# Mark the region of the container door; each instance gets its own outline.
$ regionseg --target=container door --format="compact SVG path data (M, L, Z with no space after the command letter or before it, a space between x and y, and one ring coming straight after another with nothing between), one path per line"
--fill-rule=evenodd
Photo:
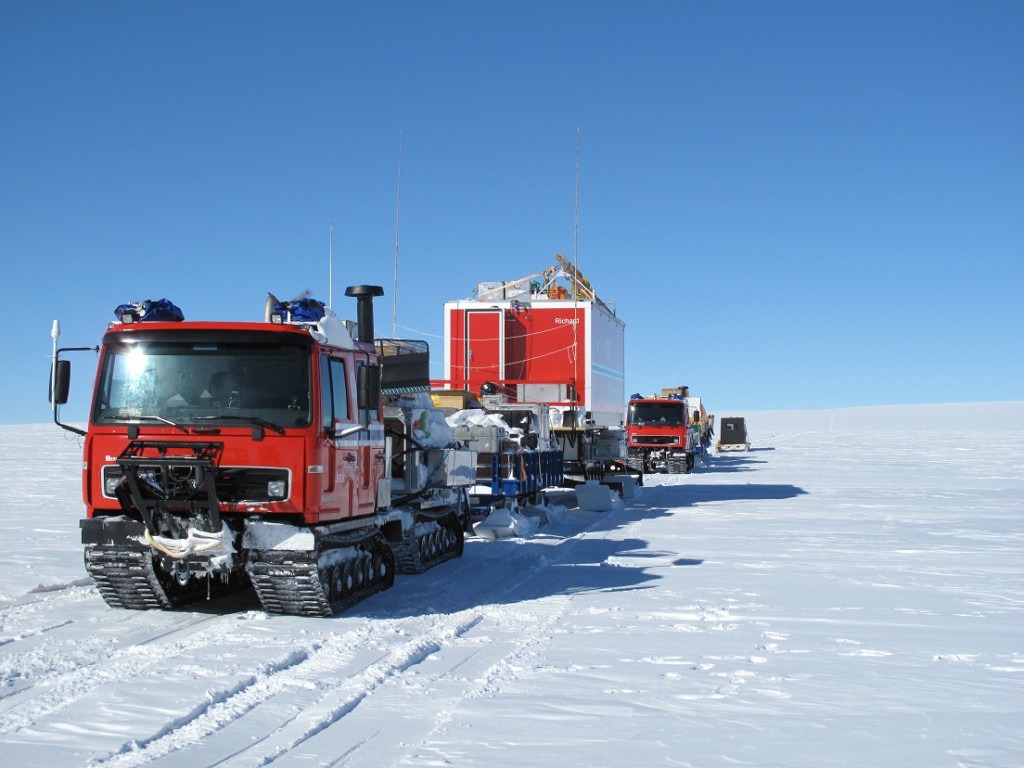
M482 384L489 381L496 382L504 379L504 364L503 355L504 345L503 310L498 310L466 311L466 357L465 362L466 378L470 383L470 390L477 392Z

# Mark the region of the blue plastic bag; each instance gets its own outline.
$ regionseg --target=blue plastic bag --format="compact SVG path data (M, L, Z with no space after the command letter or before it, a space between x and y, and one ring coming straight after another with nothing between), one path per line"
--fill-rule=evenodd
M290 322L317 324L325 315L325 304L313 298L303 298L289 302L277 302L274 306L273 313L279 316L284 320L288 320L290 315Z
M157 299L119 305L114 311L115 317L122 322L127 314L131 316L131 322L180 322L184 320L183 311L167 299Z

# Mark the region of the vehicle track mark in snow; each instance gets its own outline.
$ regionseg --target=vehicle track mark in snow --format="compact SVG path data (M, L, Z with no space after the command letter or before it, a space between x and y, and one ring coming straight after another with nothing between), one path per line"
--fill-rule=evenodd
M393 620L369 622L350 632L330 637L310 648L308 654L276 668L268 668L232 691L227 691L146 741L126 743L123 752L93 763L104 768L136 768L177 752L199 745L231 723L286 693L295 694L300 701L278 713L276 725L257 741L218 760L216 764L228 766L258 766L270 764L355 711L368 696L390 680L400 676L473 628L482 618L478 615L462 615L381 654L371 663L355 670L345 669L357 650L363 650L377 642L375 638L402 630L402 622Z
M564 614L568 603L571 601L571 596L564 598L542 618L534 610L517 617L519 627L511 627L512 632L506 639L511 641L513 650L487 669L477 681L473 689L466 693L465 698L471 699L495 695L502 686L517 678L525 665L525 661L536 653L537 646L551 637L551 626ZM509 616L498 614L497 619L509 627Z
M49 603L59 600L65 599L70 596L74 599L77 592L84 591L98 597L91 577L83 575L77 578L71 578L61 581L38 584L19 595L0 596L0 611L5 612L9 609L43 603ZM36 529L35 534L62 535L66 531L44 531Z
M301 649L294 649L286 654L282 659L262 665L257 674L244 679L236 685L222 691L207 691L207 701L196 707L192 712L181 718L169 722L167 726L159 730L154 740L158 739L175 730L180 729L182 725L194 722L200 715L209 711L211 707L221 702L237 698L254 685L256 680L268 674L272 675L300 664L308 658L308 653ZM132 747L136 746L141 742L133 741ZM245 713L243 709L236 714L242 715ZM98 764L106 764L102 761Z
M567 584L575 569L565 566L600 567L601 563L573 563L574 548L581 543L623 535L608 517L595 516L585 527L566 537L548 536L540 547L524 553L512 542L486 543L488 547L501 546L507 555L498 561L477 561L476 565L466 564L458 569L465 576L477 568L484 568L480 581L483 588L471 592L472 600L487 620L479 625L483 636L465 642L481 644L477 650L456 655L454 662L443 654L420 672L427 678L403 681L410 684L402 691L405 698L422 690L431 695L413 707L419 714L418 720L432 719L433 727L420 743L426 743L430 734L444 730L463 701L496 695L500 689L527 673L536 672L529 662L537 647L551 637L550 627L562 616L576 593ZM451 595L465 591L465 583L450 580L441 588ZM336 764L347 765L357 756L368 741L346 752L346 758ZM493 658L502 653L499 659L482 668L481 663ZM416 757L402 757L399 749L400 765ZM465 593L456 603L464 602L471 594ZM542 581L545 589L538 591L535 586ZM444 604L444 598L431 602ZM393 744L384 749L397 749Z
M329 679L329 670L344 665L354 654L352 649L369 642L369 629L364 626L358 630L311 642L300 656L290 655L282 663L266 666L244 684L223 696L215 697L206 706L196 709L190 717L180 719L148 740L128 742L120 753L93 764L116 768L127 768L144 765L197 744L276 697L295 689L311 691L313 696L325 679ZM286 708L280 712L278 729L292 721L301 708Z
M331 689L313 706L303 712L294 721L298 734L280 734L274 739L277 743L270 752L263 755L256 765L267 765L329 727L351 713L371 694L390 680L406 672L440 650L446 645L456 641L477 625L484 617L480 614L469 613L457 617L394 650L385 658L369 667L356 678L351 678L341 685L340 690Z
M31 592L19 599L0 604L0 623L6 628L9 622L16 622L23 617L29 617L43 610L56 608L58 603L64 604L76 603L93 599L99 600L99 596L90 578L81 581L77 581L54 589L48 589Z
M16 635L7 637L0 637L0 647L29 637L38 636L71 624L71 620L63 620L54 624L26 630Z
M518 605L515 612L492 606L487 609L487 622L480 624L486 635L483 645L492 651L496 645L508 650L501 657L468 682L468 686L459 688L433 716L433 726L419 740L412 750L397 762L396 766L435 765L450 764L444 756L435 752L429 745L450 730L460 706L467 702L496 696L506 686L521 678L524 672L533 669L529 661L537 656L538 648L552 637L552 629L563 617L573 598L572 594L546 598ZM439 689L435 686L423 693L429 696ZM445 676L450 679L450 670Z
M266 664L253 676L247 678L231 689L208 693L208 698L184 717L172 721L147 740L134 740L124 745L122 751L108 758L93 761L90 765L119 768L144 765L198 741L247 713L264 701L287 687L291 682L283 674L307 661L317 649L316 644L308 649L294 649L279 660Z
M111 647L110 638L91 635L88 639L74 637L45 643L38 648L0 660L0 685L17 689L0 700L0 733L13 733L71 705L102 686L158 674L169 658L190 655L198 649L217 644L229 630L209 627L173 642L163 644L158 654L146 646L156 639L201 627L216 618L208 616L193 617L155 634L148 630L141 641L123 648Z

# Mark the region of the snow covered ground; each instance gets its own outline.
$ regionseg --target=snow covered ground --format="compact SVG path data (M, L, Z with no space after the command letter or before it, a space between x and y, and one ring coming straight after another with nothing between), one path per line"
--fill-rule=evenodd
M0 754L6 766L567 766L1022 766L1024 750L1024 403L736 414L747 416L753 451L722 455L688 477L654 477L635 499L603 514L572 512L526 539L469 540L465 556L417 577L399 577L394 588L331 620L267 616L250 595L237 595L184 611L139 613L108 609L85 577L78 540L80 449L53 425L0 428Z

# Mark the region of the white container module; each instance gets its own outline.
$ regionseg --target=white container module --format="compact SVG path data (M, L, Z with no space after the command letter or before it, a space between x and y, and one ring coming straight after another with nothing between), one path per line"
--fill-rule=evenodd
M568 299L507 300L479 295L477 299L448 302L444 305L445 342L444 380L436 385L478 393L485 382L497 385L501 392L523 402L539 402L562 408L576 407L590 415L592 427L622 427L625 396L624 357L624 323L599 302Z
M576 494L579 507L581 511L593 511L597 512L610 511L613 505L612 493L609 487L594 480L588 480L576 486Z

